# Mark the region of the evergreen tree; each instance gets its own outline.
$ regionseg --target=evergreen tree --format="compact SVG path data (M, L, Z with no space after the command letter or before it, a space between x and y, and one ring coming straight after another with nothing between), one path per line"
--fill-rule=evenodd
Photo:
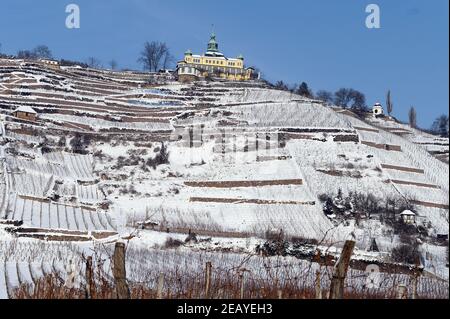
M449 135L449 117L446 115L441 115L434 121L431 130L434 134L439 135L442 137L448 137Z
M389 90L387 94L387 98L386 105L388 114L389 114L390 116L393 111L393 104L391 98L391 91Z
M409 111L408 115L409 119L409 123L412 128L417 128L417 114L414 106L412 106Z
M304 97L311 98L312 98L313 95L306 82L302 82L297 90L297 94Z

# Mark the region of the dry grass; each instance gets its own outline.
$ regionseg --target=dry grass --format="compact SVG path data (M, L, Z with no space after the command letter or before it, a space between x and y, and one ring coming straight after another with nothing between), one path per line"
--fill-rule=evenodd
M315 287L316 271L320 272L322 296L326 298L330 283L332 267L320 267L315 264L287 258L267 258L234 254L216 254L185 252L174 250L153 250L127 248L127 276L132 299L157 299L158 276L164 275L164 285L160 295L164 299L205 299L206 295L205 261L213 260L213 264L209 299L238 299L242 297L246 299L315 299ZM82 299L87 298L85 278L77 278L76 282L81 282L72 288L68 288L67 279L61 278L59 274L50 274L37 281L33 286L25 284L18 287L12 297L20 299ZM393 275L385 276L380 283L381 288L375 290L366 288L360 272L350 271L346 282L345 299L396 299L398 284L405 284L408 288L411 297L412 280L409 276ZM110 299L116 297L114 284L109 270L104 268L104 254L94 258L93 281L91 299ZM417 298L428 299L448 299L448 283L421 278ZM241 286L244 285L244 293L241 297Z
M277 285L269 281L261 281L249 280L245 282L243 299L312 299L316 298L315 289L306 287L300 287L294 282ZM55 276L45 276L35 285L34 289L30 289L30 285L22 285L16 289L13 298L18 299L87 299L86 289L82 288L67 288L59 277ZM181 289L172 286L173 282L178 278L170 276L164 282L168 286L163 292L162 299L206 299L204 282L198 278L191 278L190 284ZM209 299L241 299L241 277L231 276L226 276L223 277L216 275L212 282L210 295ZM346 291L344 299L395 299L397 295L397 289L393 288L384 292L364 290L356 291ZM157 290L144 284L130 284L130 291L131 299L157 299ZM105 280L98 284L92 292L91 299L116 299L116 294L114 285ZM418 299L448 299L448 295L419 295ZM323 298L327 298L328 289L322 289L322 294Z

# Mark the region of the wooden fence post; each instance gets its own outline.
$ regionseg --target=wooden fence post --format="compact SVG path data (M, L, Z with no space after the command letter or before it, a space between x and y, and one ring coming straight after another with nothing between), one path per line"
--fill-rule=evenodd
M322 299L321 281L321 275L320 271L316 271L315 289L315 299Z
M279 299L281 299L279 300L283 299L283 291L280 289L279 288L277 292L278 298Z
M355 245L355 241L349 240L345 242L345 243L338 261L336 263L331 283L330 292L330 299L343 299L344 295L344 284L350 261Z
M207 262L206 264L205 277L205 298L208 299L210 298L211 276L212 278L212 264L211 262Z
M244 272L242 272L239 274L240 280L240 299L244 299L245 280Z
M412 297L412 299L417 299L418 295L417 293L418 289L418 285L419 275L418 271L415 271L413 279Z
M113 258L113 274L115 282L117 298L120 299L130 299L130 292L127 281L126 277L125 258L125 244L120 242L115 243L115 248Z
M92 260L92 256L88 256L86 262L85 277L86 275L86 299L92 299L93 296L92 295L94 289L93 280Z
M397 294L397 299L407 299L408 294L407 287L404 285L398 285L397 289L398 295Z
M156 298L159 299L163 299L163 295L164 279L164 274L160 274L158 278L157 289L157 294Z

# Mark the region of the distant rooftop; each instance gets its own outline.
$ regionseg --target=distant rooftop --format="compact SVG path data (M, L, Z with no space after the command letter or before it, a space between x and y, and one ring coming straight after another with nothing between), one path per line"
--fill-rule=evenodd
M407 210L403 211L400 215L405 216L413 216L417 215L413 212L409 210Z
M26 113L37 114L37 113L34 109L29 106L19 106L18 108L13 111L13 113L18 112L22 112Z

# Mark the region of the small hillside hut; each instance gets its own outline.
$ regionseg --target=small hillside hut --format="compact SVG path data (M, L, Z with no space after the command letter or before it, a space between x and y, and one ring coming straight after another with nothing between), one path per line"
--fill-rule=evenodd
M37 113L34 109L29 106L20 106L12 112L13 116L20 119L31 121L36 121L37 117Z

